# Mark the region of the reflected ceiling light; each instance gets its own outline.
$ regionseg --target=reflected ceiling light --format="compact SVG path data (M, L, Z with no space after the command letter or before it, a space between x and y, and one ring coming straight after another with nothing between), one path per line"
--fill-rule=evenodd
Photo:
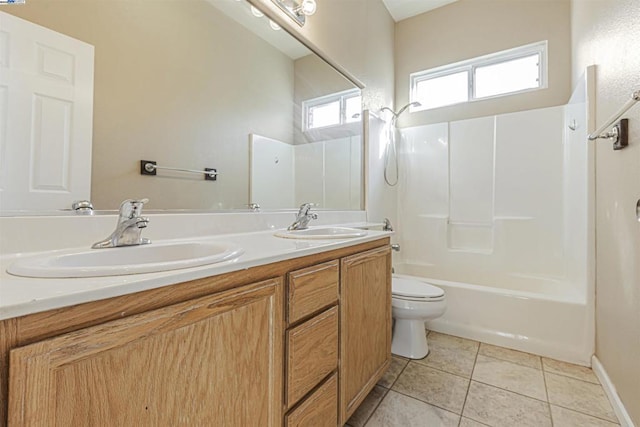
M298 8L298 13L301 13L307 16L313 15L316 11L317 6L315 0L303 0Z
M251 12L254 16L259 18L264 16L264 14L258 9L254 6L252 4L251 8Z
M281 27L276 23L271 20L269 20L269 24L272 29L277 31L281 29Z
M317 5L315 0L271 0L273 2L300 26L304 26L306 20L306 16L313 15L316 11Z

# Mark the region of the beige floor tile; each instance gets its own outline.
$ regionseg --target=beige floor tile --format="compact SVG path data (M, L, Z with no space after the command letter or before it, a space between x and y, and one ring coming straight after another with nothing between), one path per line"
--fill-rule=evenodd
M505 348L483 343L480 344L479 354L507 361L532 368L542 369L540 356Z
M393 391L389 391L384 399L369 421L365 426L370 427L421 427L425 426L434 427L457 427L459 422L460 416L455 414Z
M472 372L479 345L478 342L435 332L430 332L428 336L428 343L430 352L426 358L415 361L418 363L451 373L469 378Z
M402 358L401 357L393 356L391 361L391 365L384 375L377 384L386 388L390 388L396 380L397 378L408 363L408 359Z
M591 368L581 366L547 358L542 358L543 367L546 372L567 376L577 379L594 383L599 384L598 380Z
M352 427L363 427L387 392L387 389L380 386L375 386L373 389L346 423Z
M548 395L550 403L614 422L618 422L609 402L601 386L600 385L546 372L545 376Z
M424 366L414 362L410 362L392 387L392 389L431 404L451 411L460 414L463 406L469 383L468 379Z
M462 417L459 427L485 427L488 425L477 422L468 418Z
M511 391L530 397L545 401L547 400L543 372L537 369L528 367L482 355L478 355L472 378L473 380Z
M614 427L620 425L618 424L607 421L587 415L567 409L551 405L551 411L554 427Z
M463 417L467 417L494 427L552 427L548 404L537 400L494 387L472 381L470 387L463 413Z

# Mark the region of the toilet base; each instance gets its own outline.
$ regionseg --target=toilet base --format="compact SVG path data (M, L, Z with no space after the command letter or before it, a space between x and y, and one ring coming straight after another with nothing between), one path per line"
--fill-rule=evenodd
M428 354L429 350L427 342L424 321L423 319L401 319L395 318L391 352L396 355L412 359L422 359Z

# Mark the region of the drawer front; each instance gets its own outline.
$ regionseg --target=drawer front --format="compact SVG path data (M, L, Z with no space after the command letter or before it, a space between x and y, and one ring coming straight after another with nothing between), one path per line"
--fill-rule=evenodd
M286 404L289 409L332 372L337 369L338 359L338 308L334 307L328 310L287 332L287 379Z
M288 323L292 324L309 315L333 304L337 302L339 290L339 262L336 260L289 273L288 282Z
M338 415L337 374L333 374L327 381L305 400L294 410L286 416L285 423L285 427L334 427L339 423L337 419Z

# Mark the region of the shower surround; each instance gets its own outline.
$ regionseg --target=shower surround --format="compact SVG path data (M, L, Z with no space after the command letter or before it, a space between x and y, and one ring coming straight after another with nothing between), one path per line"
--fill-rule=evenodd
M443 317L428 323L430 329L583 364L589 365L594 345L592 248L593 238L588 231L591 211L590 178L592 174L592 157L586 144L587 122L586 83L577 89L568 105L402 129L399 147L400 177L398 192L398 235L402 250L395 262L395 273L426 278L446 291L449 309Z

